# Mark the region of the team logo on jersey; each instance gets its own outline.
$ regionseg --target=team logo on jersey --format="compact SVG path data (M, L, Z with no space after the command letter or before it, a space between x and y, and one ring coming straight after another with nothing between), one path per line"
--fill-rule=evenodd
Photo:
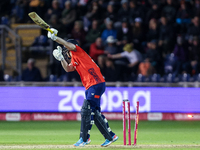
M76 62L73 63L75 64L73 65L78 66L78 63Z
M96 73L94 69L95 68L90 68L88 71L94 78L97 83L101 83L102 82L98 75Z

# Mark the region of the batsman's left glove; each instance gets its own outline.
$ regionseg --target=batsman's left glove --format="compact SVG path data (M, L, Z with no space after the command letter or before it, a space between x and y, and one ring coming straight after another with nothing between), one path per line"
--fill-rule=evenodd
M53 51L53 55L57 60L62 61L64 58L62 54L62 48L59 46L56 47L58 48Z

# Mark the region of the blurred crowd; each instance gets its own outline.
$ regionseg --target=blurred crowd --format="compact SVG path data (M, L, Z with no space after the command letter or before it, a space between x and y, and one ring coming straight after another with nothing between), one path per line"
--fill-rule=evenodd
M59 31L58 35L64 39L72 38L77 40L81 46L99 66L102 72L105 77L106 81L132 81L136 80L139 74L146 77L156 74L160 76L164 76L169 74L175 77L184 74L194 76L200 73L200 48L199 44L200 32L199 15L200 17L200 0L11 0L9 8L6 13L1 19L1 24L24 23L32 23L27 14L32 11L36 12L48 23ZM50 68L52 74L61 77L66 76L68 81L74 80L79 80L75 74L66 73L56 70L59 68L56 61Z

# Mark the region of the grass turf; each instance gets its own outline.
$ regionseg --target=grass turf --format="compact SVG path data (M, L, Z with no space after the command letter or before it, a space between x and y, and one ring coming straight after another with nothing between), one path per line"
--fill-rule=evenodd
M67 145L71 146L77 141L79 137L80 125L80 121L71 121L55 122L51 121L45 122L37 121L39 122L34 122L0 122L0 145L3 146L20 145L25 146L29 145L33 147L25 147L24 149L51 149L48 145ZM140 121L138 127L138 139L137 144L138 146L133 149L143 149L147 150L160 149L170 150L189 149L200 149L200 121L185 121L187 122L179 121ZM110 126L113 131L119 136L119 139L109 147L106 149L129 149L129 146L123 147L123 140L122 121L109 121ZM93 126L91 132L91 145L96 145L95 149L102 149L99 145L103 143L104 139L103 137L95 126ZM134 122L132 122L132 142L133 140L134 126ZM34 147L36 145L47 145L48 148L42 147ZM54 147L52 149L59 148L60 149L67 149L64 147ZM94 147L86 147L88 148L94 149ZM67 147L68 150L73 147ZM145 146L149 144L151 146Z

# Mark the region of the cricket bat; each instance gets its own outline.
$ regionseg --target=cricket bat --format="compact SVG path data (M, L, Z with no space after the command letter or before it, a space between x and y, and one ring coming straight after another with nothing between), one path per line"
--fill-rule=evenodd
M54 32L50 29L50 25L49 25L39 16L38 15L36 12L32 12L28 14L31 19L38 25L42 28L52 33Z

